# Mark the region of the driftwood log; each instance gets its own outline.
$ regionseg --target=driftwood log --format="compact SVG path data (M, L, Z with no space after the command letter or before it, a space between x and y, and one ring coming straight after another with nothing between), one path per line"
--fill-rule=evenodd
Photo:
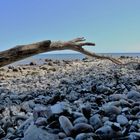
M122 64L121 62L113 58L106 56L101 56L96 54L92 52L90 52L84 49L83 46L95 46L95 43L89 42L85 42L86 40L82 37L83 38L78 38L68 41L64 42L62 41L58 41L52 42L49 40L47 40L31 44L25 45L16 46L16 47L0 52L0 67L2 67L9 64L26 58L37 54L47 52L59 50L73 50L89 56L94 57L101 59L106 59L110 60L115 63L118 64Z

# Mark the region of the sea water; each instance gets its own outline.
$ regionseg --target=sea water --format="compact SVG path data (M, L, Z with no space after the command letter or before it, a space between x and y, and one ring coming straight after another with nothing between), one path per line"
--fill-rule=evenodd
M19 61L15 63L14 64L14 65L23 64L28 64L33 61L36 62L40 63L43 62L41 61L45 59L60 60L73 60L77 59L81 60L87 56L84 55L79 53L69 54L49 54L45 53L47 54L41 54L33 56L23 60ZM100 53L99 55L109 56L114 57L126 56L133 57L140 57L140 53Z

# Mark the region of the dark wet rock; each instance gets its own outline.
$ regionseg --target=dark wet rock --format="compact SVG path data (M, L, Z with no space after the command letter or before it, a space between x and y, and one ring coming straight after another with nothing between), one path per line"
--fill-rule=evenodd
M138 64L136 68L136 70L140 70L140 64Z
M59 92L58 94L54 95L51 99L49 99L47 103L53 105L59 101L62 101L64 98L64 96L61 96Z
M73 129L74 133L78 134L81 133L92 132L93 131L93 127L91 125L84 123L77 123L79 124L75 124Z
M37 63L33 61L32 62L31 61L29 65L32 66L37 65Z
M91 118L90 116L89 122L95 130L102 126L103 124L101 118L99 114L97 114L93 115Z
M81 106L81 110L84 115L87 119L89 119L91 115L91 107L88 103L88 105L83 105Z
M95 133L102 139L109 139L114 138L120 135L119 133L114 131L111 126L105 125L107 126L104 126L96 130Z
M123 125L121 126L126 125L128 124L128 119L123 115L118 115L117 118L117 122L121 124L119 125Z
M64 116L60 116L59 118L59 122L61 127L68 137L69 136L72 134L73 126L69 119L68 118Z
M49 133L46 131L40 128L35 126L36 125L30 125L32 126L28 126L30 127L25 131L24 136L25 137L20 140L51 140L49 139L54 140L58 140L59 139L57 135Z
M91 133L81 133L77 135L75 139L76 140L93 140L93 136L92 138L93 134Z
M132 90L128 92L127 97L129 99L131 99L135 101L140 101L140 92L134 91L136 90Z
M136 106L132 108L131 111L132 114L135 115L139 112L140 112L140 106Z
M95 98L94 103L95 101L98 105L102 104L103 100L103 97L101 96L95 96Z
M121 131L122 129L120 125L120 124L115 122L114 124L113 122L111 126L113 130L117 132L117 131Z
M82 123L88 123L88 120L84 117L80 117L76 119L75 119L73 123L73 124Z

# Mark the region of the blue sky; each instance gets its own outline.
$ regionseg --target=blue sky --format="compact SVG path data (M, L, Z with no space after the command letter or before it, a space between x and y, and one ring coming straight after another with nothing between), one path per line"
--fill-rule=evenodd
M19 44L26 44L34 42L48 39L55 40L67 40L83 36L89 41L92 41L96 43L96 46L92 48L86 47L88 49L92 51L101 52L140 52L140 0L1 0L0 3L0 51L5 50Z

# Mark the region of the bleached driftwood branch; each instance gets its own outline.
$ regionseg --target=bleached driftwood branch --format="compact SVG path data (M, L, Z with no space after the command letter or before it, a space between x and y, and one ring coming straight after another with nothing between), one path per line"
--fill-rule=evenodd
M83 46L95 46L95 43L91 42L86 42L86 40L82 37L83 38L78 38L68 41L56 41L52 42L49 40L47 40L31 44L25 45L16 46L16 47L9 49L5 51L0 52L0 67L2 67L9 64L26 58L37 54L47 52L59 50L73 50L89 56L101 59L106 59L110 60L115 63L118 64L122 64L121 62L113 58L106 56L102 56L95 54L97 53L89 52L89 51L84 49Z

